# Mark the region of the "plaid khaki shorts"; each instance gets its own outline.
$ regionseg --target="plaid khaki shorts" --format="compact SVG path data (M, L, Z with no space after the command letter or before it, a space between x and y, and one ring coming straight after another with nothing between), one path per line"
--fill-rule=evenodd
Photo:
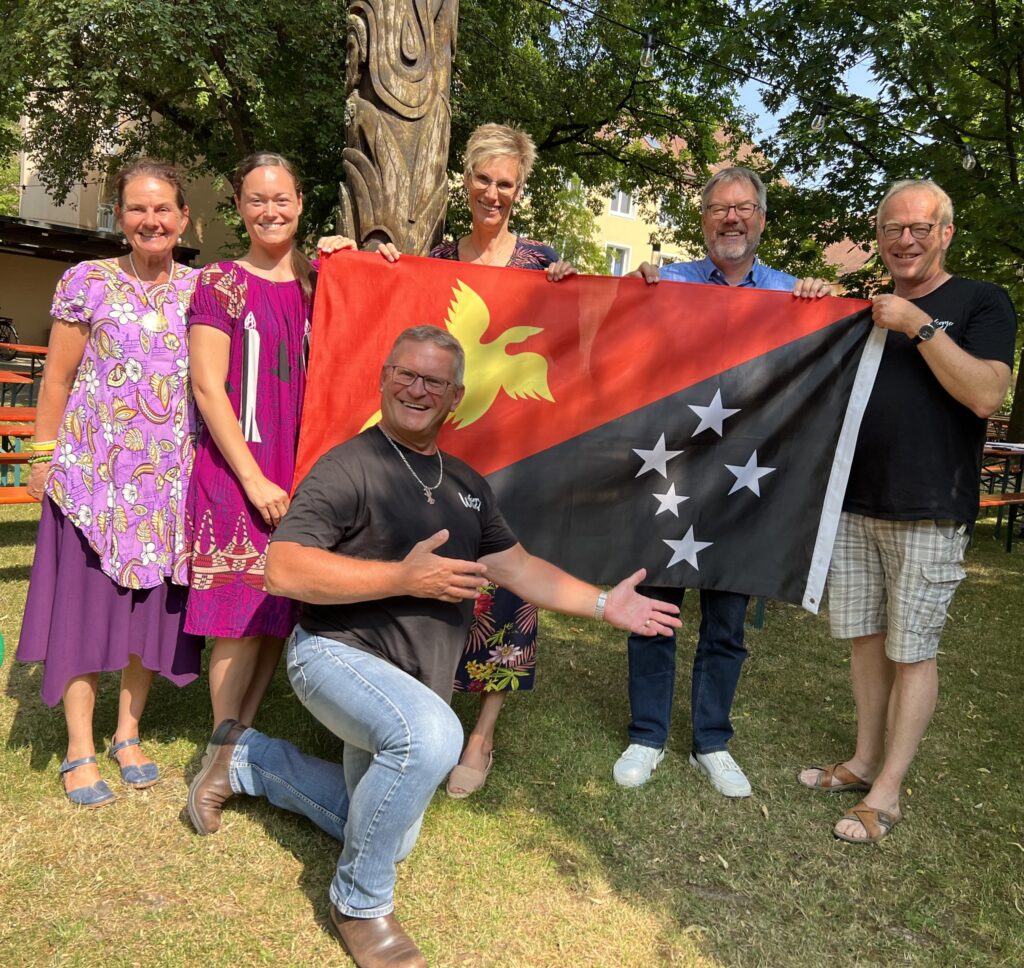
M886 633L886 657L895 662L910 663L935 658L950 603L965 573L962 563L969 538L965 524L943 520L893 521L845 513L841 514L828 580L828 599L832 634L838 638L851 638Z

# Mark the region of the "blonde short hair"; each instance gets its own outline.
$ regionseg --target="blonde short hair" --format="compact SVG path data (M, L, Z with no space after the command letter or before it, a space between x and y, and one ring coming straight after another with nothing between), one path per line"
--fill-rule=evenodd
M883 209L887 202L896 195L909 189L922 188L930 192L933 196L937 204L937 215L940 226L946 226L953 223L954 215L953 203L949 195L935 182L931 179L904 179L896 182L891 185L882 199L877 209L876 222L880 223Z
M465 154L464 173L467 180L471 178L474 170L488 160L497 157L507 157L515 159L518 164L517 186L522 188L530 174L536 158L536 148L532 139L527 133L509 126L495 123L487 123L479 126L473 131L467 143Z

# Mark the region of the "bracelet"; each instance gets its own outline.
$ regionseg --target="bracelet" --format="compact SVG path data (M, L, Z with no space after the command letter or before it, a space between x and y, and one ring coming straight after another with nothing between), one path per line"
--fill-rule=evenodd
M594 618L599 621L603 621L608 595L608 591L601 591L598 596L595 604L594 613Z
M27 464L32 465L48 463L52 463L52 453L47 454L39 454L28 459Z
M25 450L36 452L54 451L56 442L54 439L49 441L32 441L26 442L23 446Z

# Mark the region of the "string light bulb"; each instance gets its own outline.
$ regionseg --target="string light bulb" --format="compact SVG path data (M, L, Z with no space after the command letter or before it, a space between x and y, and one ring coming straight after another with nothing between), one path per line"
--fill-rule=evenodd
M815 133L820 133L824 130L826 118L824 109L823 109L813 116L810 126L811 130Z
M965 171L971 171L976 167L977 161L976 156L970 146L964 144L962 150L962 166Z
M646 33L644 39L644 47L641 54L640 61L640 66L646 68L653 66L654 60L654 54L656 45L653 33Z

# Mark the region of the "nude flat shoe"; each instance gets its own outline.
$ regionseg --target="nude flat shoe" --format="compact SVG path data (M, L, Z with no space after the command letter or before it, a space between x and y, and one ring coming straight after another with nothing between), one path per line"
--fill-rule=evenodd
M465 798L483 787L493 764L493 750L489 755L488 763L485 769L481 770L461 765L454 767L449 776L446 791L449 796L455 799Z

